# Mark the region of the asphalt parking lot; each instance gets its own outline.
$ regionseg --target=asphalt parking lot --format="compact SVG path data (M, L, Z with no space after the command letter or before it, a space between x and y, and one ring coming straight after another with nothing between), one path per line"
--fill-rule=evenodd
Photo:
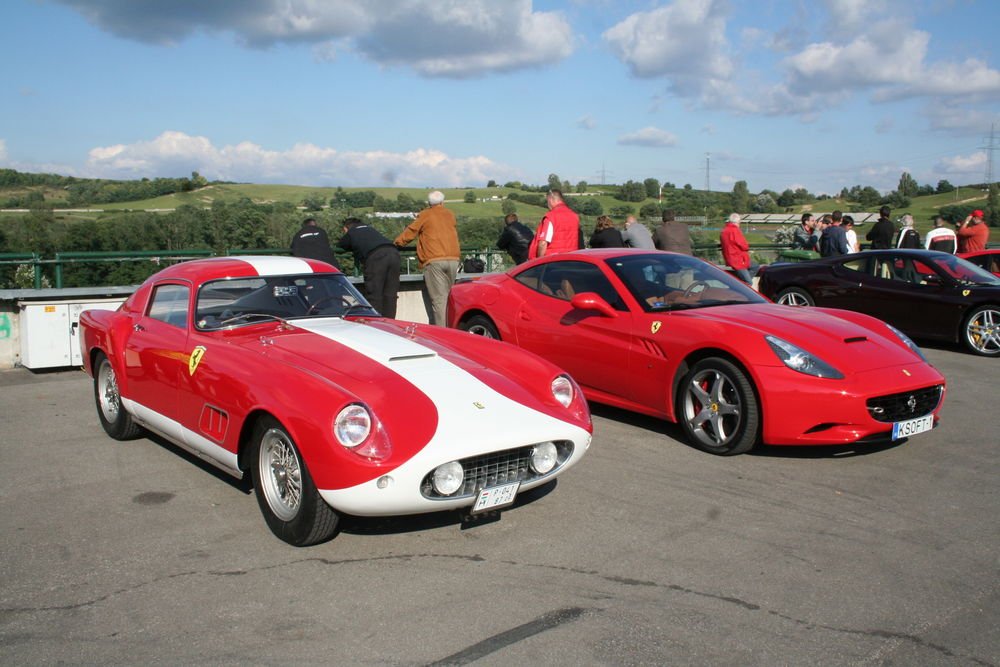
M995 378L1000 364L946 348L928 348L927 354L949 379L941 427L896 446L856 451L850 448L768 449L748 455L721 459L687 447L673 425L595 405L595 439L588 456L554 485L526 497L495 521L466 526L453 514L383 520L347 519L334 541L297 550L272 537L246 488L161 441L147 438L121 444L104 435L95 413L89 379L79 371L38 375L22 370L0 372L2 535L0 581L0 664L410 664L1000 665L1000 467L996 453L1000 413Z

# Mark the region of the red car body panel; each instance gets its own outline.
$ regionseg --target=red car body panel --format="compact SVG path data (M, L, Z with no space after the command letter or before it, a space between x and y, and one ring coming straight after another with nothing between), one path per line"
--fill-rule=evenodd
M763 416L762 440L772 445L849 443L887 433L892 425L872 419L865 406L866 398L945 383L943 377L878 320L864 315L825 309L796 309L763 302L672 311L647 312L609 265L623 250L582 251L539 260L530 266L548 262L583 262L597 266L621 298L623 306L611 316L575 307L570 300L542 293L515 279L527 265L516 266L512 271L456 284L449 300L449 325L456 328L476 314L488 316L503 339L529 350L568 370L593 401L677 421L675 393L679 381L693 361L711 354L735 360L751 377L760 400ZM764 338L768 333L816 354L846 376L843 380L816 378L791 370L778 357Z
M194 326L199 288L214 280L274 275L292 265L283 258L223 258L178 264L151 277L115 311L85 311L80 319L84 369L93 376L95 355L102 352L113 365L122 401L139 415L155 415L157 431L181 445L198 445L198 454L237 476L248 466L243 457L255 415L267 414L277 419L294 440L319 491L343 498L348 512L378 515L424 511L440 508L403 498L385 512L369 502L371 490L367 487L355 502L348 492L402 467L418 455L427 456L427 446L447 423L452 430L461 430L464 418L442 413L434 398L403 375L407 362L433 364L425 374L433 386L435 368L465 376L488 397L494 392L510 403L509 409L538 417L552 431L538 434L539 441L560 437L572 439L580 446L573 463L582 455L592 430L589 412L581 396L566 409L553 398L550 382L563 371L543 359L508 346L442 328L365 316L263 322L208 331ZM391 453L382 460L370 460L335 442L332 430L337 413L352 402L368 405L375 419L374 434L391 442ZM188 326L175 326L150 316L148 309L152 290L167 285L189 286ZM492 428L487 415L500 399L478 410L471 407L477 396L467 396L473 420L466 440L445 444L438 463L489 453L502 433L476 438L474 417L483 414L485 428ZM336 271L322 262L297 260L297 270L330 275ZM196 360L193 350L203 348Z

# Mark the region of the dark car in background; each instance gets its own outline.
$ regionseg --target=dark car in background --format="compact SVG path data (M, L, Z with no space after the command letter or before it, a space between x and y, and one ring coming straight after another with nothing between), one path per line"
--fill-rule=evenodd
M765 267L759 274L759 292L779 303L792 306L819 306L845 309L872 315L900 329L914 338L960 342L972 353L993 357L1000 356L1000 278L965 260L946 253L924 250L876 250L800 263L776 264Z

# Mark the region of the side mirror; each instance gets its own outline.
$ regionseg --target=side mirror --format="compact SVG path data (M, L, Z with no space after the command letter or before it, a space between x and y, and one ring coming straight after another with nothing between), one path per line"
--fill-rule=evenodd
M614 318L618 316L617 312L610 304L597 294L593 292L583 292L574 295L571 300L571 304L574 308L582 310L594 310L606 317Z

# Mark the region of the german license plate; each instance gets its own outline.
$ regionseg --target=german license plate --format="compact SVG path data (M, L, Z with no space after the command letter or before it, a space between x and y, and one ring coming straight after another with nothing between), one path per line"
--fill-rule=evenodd
M892 439L895 440L907 437L933 429L933 415L927 415L922 417L894 423L892 433Z
M493 487L485 488L481 490L473 507L471 513L476 513L509 505L513 503L519 488L520 482L516 482Z

